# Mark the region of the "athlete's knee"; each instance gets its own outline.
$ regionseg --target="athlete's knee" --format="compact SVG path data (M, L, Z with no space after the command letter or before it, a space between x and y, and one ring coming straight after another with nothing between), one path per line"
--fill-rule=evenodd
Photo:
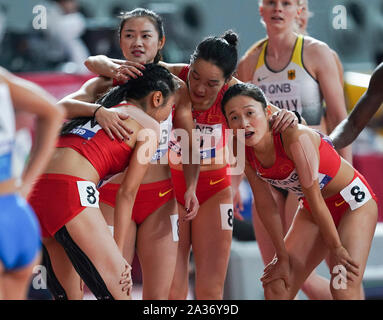
M180 285L178 285L173 282L169 292L169 300L186 300L188 293L188 281L184 282Z
M330 285L331 294L335 300L359 300L364 299L361 288L361 282L357 281L353 282L349 281L342 286L338 286Z
M283 300L290 299L289 291L288 290L285 285L284 281L280 279L278 279L264 285L264 295L266 300Z
M208 281L204 281L203 283L196 284L195 289L195 294L197 299L200 300L219 300L223 299L223 283L209 283Z

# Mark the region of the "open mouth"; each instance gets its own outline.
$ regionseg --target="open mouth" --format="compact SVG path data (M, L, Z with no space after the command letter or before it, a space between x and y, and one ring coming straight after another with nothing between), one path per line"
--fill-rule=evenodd
M247 139L251 138L254 134L254 132L248 131L249 132L245 132L245 139Z
M279 17L275 16L277 17L272 17L271 20L276 21L284 21L284 19L280 17Z
M144 54L144 52L140 50L136 50L132 51L133 56L138 57L139 57Z

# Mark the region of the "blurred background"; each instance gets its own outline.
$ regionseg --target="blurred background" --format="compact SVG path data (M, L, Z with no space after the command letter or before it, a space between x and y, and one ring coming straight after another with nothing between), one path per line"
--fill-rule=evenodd
M166 1L114 0L66 0L62 1L46 0L0 0L0 33L1 45L0 64L15 72L45 71L60 70L68 72L77 72L75 67L64 67L63 63L76 60L76 54L68 48L61 48L65 39L67 44L73 39L80 40L85 47L81 48L77 43L77 56L87 52L92 55L105 54L115 57L121 57L116 32L119 20L115 17L122 11L130 10L140 6L154 10L164 18L167 41L164 52L165 60L171 62L187 61L195 45L205 36L220 34L230 27L240 35L240 55L242 55L251 44L265 36L265 31L260 22L257 0L239 0L235 1L225 0L170 0ZM346 71L370 71L383 56L383 0L311 0L309 3L313 16L310 20L308 30L310 35L329 44L339 55ZM347 29L334 29L333 22L336 15L332 10L338 5L344 5L347 11ZM40 4L48 10L46 29L35 29L32 20L38 15L38 11L33 12L33 8ZM60 5L63 12L57 12Z
M90 55L103 54L113 58L122 58L117 32L119 21L117 17L121 12L143 7L153 10L162 16L165 24L166 44L163 52L164 62L187 62L196 45L206 36L222 34L226 29L234 29L240 36L239 53L241 57L251 45L265 36L265 30L260 21L258 10L258 0L170 0L166 1L112 0L0 0L0 65L17 74L40 85L58 99L78 89L83 82L94 76L85 69L83 62ZM309 0L309 9L313 13L308 25L308 34L325 42L338 53L344 68L344 88L348 111L352 110L356 102L367 88L372 70L383 60L383 0ZM234 238L225 291L225 299L262 299L262 293L259 280L263 267L253 235L246 238L241 230L234 230ZM353 144L354 166L363 173L372 186L380 201L379 221L383 221L383 118L381 107L367 127ZM383 259L381 253L371 257L370 271L366 273L365 287L370 288L367 296L372 298L376 296L383 297ZM245 181L241 186L241 193L246 208L242 214L250 226L252 195ZM343 6L346 14L345 29L337 29L335 23L339 13L336 6ZM18 114L18 127L28 127L33 131L33 120L22 114ZM376 252L383 250L383 227L377 231ZM140 283L140 273L136 271L136 283ZM322 275L328 275L328 270L324 266ZM250 272L254 281L247 276ZM188 297L193 298L192 291Z

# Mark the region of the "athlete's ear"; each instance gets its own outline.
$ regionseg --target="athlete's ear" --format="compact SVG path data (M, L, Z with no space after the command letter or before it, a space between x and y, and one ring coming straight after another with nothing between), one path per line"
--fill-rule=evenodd
M161 91L154 91L152 95L152 101L153 107L158 107L162 105L164 101L164 98Z
M159 50L161 50L164 46L166 41L166 37L164 36L163 35L162 39L159 40Z
M259 7L259 13L262 18L263 16L263 4L260 4Z

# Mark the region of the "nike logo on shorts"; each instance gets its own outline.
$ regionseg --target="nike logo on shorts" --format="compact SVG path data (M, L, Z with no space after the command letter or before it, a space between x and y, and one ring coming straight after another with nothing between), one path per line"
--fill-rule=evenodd
M214 185L224 180L226 178L221 178L223 179L220 179L216 181L210 180L210 185Z
M164 192L165 193L159 192L158 196L159 194L159 197L163 197L167 194L173 190L173 188L172 188L168 190Z
M340 202L339 201L335 202L335 207L338 207L345 203L345 200L344 200Z

